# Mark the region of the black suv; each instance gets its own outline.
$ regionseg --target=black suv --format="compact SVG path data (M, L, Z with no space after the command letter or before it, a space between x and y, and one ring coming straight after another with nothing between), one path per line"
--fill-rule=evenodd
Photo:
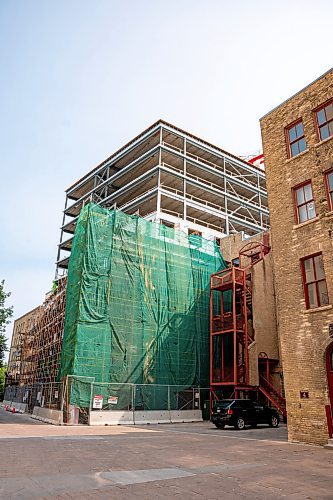
M262 405L255 401L242 399L228 399L215 402L212 409L211 421L214 423L217 428L222 429L227 425L233 426L237 429L240 430L244 429L246 425L250 425L253 427L263 423L275 428L279 426L279 416L276 410Z

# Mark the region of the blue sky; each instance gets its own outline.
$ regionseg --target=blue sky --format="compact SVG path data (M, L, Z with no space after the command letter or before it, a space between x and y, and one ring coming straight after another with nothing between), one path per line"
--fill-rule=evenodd
M236 154L246 155L261 149L259 117L332 67L332 31L333 3L329 0L308 1L212 0L122 0L78 0L0 0L0 154L2 211L0 241L0 279L5 278L16 318L42 302L46 292L51 288L64 201L64 189L158 118L163 118Z

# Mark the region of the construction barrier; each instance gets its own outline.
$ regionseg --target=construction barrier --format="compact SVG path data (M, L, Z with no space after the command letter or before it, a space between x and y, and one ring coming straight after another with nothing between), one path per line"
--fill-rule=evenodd
M46 423L57 425L62 425L63 421L63 416L62 411L54 409L44 408L36 406L33 410L31 417L34 419L42 421Z
M89 418L89 425L93 426L104 425L131 425L156 424L195 422L202 422L202 410L194 410L190 411L186 410L174 411L154 411L154 410L145 412L141 411L114 411L106 410L104 411L95 411L90 413Z
M2 404L1 402L1 407L5 408L8 411L10 411L14 413L25 413L27 405L24 403L20 403L15 401L3 400Z

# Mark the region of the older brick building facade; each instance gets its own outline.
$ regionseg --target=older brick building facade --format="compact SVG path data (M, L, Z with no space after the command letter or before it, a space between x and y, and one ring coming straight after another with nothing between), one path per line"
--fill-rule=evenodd
M311 443L326 444L329 436L329 419L326 414L329 405L333 407L333 194L333 68L317 80L260 119L267 178L268 200L270 213L277 302L277 313L287 404L289 439Z

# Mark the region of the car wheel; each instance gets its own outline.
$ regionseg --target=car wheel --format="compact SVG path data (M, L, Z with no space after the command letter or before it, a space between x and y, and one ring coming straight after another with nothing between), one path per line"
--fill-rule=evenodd
M235 428L235 429L239 430L243 430L245 427L245 422L243 418L239 417L236 421L234 426Z
M279 425L279 419L278 417L273 415L270 419L269 424L269 426L273 428L277 428Z
M226 424L220 423L216 423L215 426L219 429L224 429L225 425Z

